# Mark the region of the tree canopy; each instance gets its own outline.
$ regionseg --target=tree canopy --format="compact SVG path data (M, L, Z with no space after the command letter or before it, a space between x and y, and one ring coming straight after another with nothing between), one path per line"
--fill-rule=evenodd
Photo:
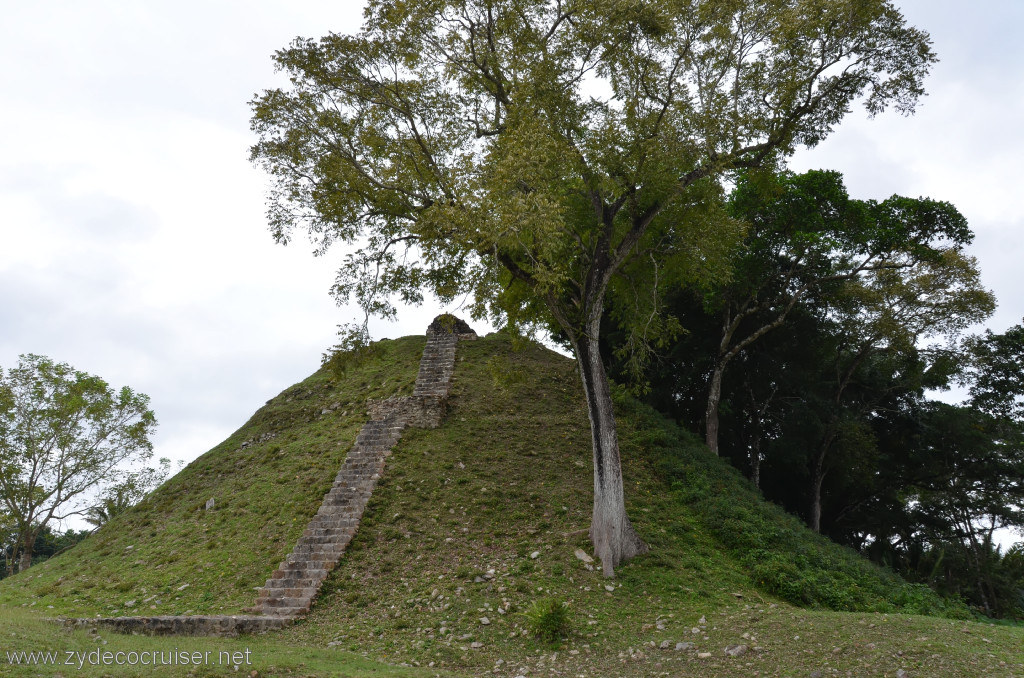
M126 387L115 390L101 379L45 357L30 354L20 356L18 366L0 374L0 500L17 537L21 570L30 566L37 536L54 520L60 520L83 512L89 492L105 484L114 484L127 473L124 464L148 459L153 449L149 439L156 426L155 414L148 408L149 398Z
M837 172L814 172L742 178L728 201L750 225L733 260L733 277L715 285L682 290L667 301L688 331L657 357L646 373L649 388L644 395L656 406L697 429L704 414L709 382L721 378L722 450L769 498L806 519L810 526L911 578L965 600L987 615L1019 616L1024 613L1022 543L1007 551L998 543L1024 524L1024 494L1020 481L1023 462L1024 334L1020 325L959 340L960 333L991 315L996 300L981 284L977 263L963 251L973 236L964 218L949 203L895 196L880 202L849 199ZM967 399L958 406L929 400L929 390L945 389L955 381L967 387ZM605 349L615 375L628 371L615 349L627 341L611 322ZM733 369L722 372L723 346L730 347Z
M618 306L630 350L639 353L679 329L671 317L661 315L661 292L669 286L725 274L722 260L743 227L723 211L723 183L734 170L774 165L800 145L814 145L830 133L859 97L872 115L892 106L909 113L923 92L922 81L934 60L926 33L910 27L888 0L663 0L649 3L626 0L371 0L360 33L297 40L274 58L291 79L291 88L267 91L253 101L254 158L274 179L268 218L275 238L287 243L297 228L308 231L321 254L337 241L355 246L346 256L334 290L340 301L354 297L367 313L394 316L393 297L419 303L426 289L445 303L467 297L475 317L489 316L498 324L546 324L566 336L576 355L590 413L594 453L595 491L591 538L608 576L614 566L645 548L625 515L617 439L607 380L598 349L602 317L611 296L631 300Z
M815 301L822 310L828 306L827 298L846 283L867 280L900 279L900 272L930 264L933 277L947 275L946 282L960 290L960 312L977 303L980 288L956 273L955 265L972 267L959 256L973 238L965 218L949 203L924 198L912 199L895 195L883 201L850 199L838 171L812 171L797 175L789 173L743 176L729 200L730 211L749 226L732 259L732 277L726 284L714 285L705 296L705 306L720 318L719 343L709 383L705 420L705 439L711 451L718 452L718 408L723 374L728 364L754 342L783 324L792 310L802 301ZM944 311L952 311L947 300Z

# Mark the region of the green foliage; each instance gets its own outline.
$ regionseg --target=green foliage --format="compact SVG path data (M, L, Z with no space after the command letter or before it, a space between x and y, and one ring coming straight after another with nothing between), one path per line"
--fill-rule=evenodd
M77 531L72 528L64 532L55 532L51 526L44 526L36 535L32 550L33 560L33 565L37 565L68 550L84 540L91 534L88 530ZM0 578L4 578L17 572L19 540L17 531L13 528L5 533L0 533L1 540L0 545ZM51 583L46 583L43 588L52 593L58 593L58 587Z
M1010 418L1022 376L1018 332L972 338L957 349L956 335L990 315L995 299L981 284L977 263L964 252L973 237L964 217L949 203L895 196L881 202L850 199L837 172L816 171L798 175L761 172L744 175L730 198L730 209L749 223L744 247L734 254L734 277L727 283L681 293L672 302L691 333L668 348L666 358L653 370L648 400L696 428L704 424L708 438L769 497L834 539L952 595L961 595L990 612L998 606L985 575L961 577L949 569L930 579L916 569L929 550L959 543L981 574L995 560L981 547L992 525L1007 527L1019 524L1019 431ZM837 593L846 587L803 576L788 560L763 557L757 573L771 589L790 599L829 606L860 605ZM932 418L942 406L925 401L924 389L946 388L964 362L963 382L972 386L972 402L1000 419L949 411ZM720 414L723 426L713 435Z
M988 330L982 335L969 338L962 349L967 362L961 382L970 386L971 404L994 416L1024 423L1024 324L1019 324L998 335Z
M338 343L323 354L321 362L322 366L328 369L336 378L342 376L351 367L365 360L380 356L379 344L370 342L367 327L365 323L361 325L351 324L338 326Z
M741 475L724 460L712 457L691 435L624 394L620 394L617 404L641 434L643 442L656 461L659 476L663 478L669 495L686 505L689 512L746 571L754 585L764 591L796 605L844 611L897 611L958 617L968 617L967 610L955 599L945 600L925 587L910 585L890 570L876 566L854 551L809 531L798 518L763 500Z
M523 614L528 629L533 636L547 643L554 643L567 636L571 630L571 624L568 609L568 604L555 598L543 598L534 601L532 605Z
M368 313L393 316L389 294L418 303L425 287L444 301L472 293L478 313L489 312L512 323L542 320L576 333L591 312L599 314L611 277L623 273L611 292L634 300L635 314L620 310L637 347L676 327L658 318L658 288L715 275L741 227L722 212L721 177L734 169L772 165L799 144L814 145L827 136L861 95L872 114L891 106L909 113L923 92L922 81L935 59L926 34L909 26L887 0L809 6L800 12L776 3L740 4L706 0L687 6L643 7L590 0L568 4L517 0L499 4L438 2L418 5L395 0L370 4L361 33L299 40L275 55L276 64L291 77L291 89L267 91L253 101L252 127L259 137L251 155L275 180L269 215L273 236L285 243L297 227L307 228L323 250L337 241L361 244L340 271L335 291L341 300L353 296Z
M0 498L17 532L22 566L29 566L36 537L53 520L61 520L81 510L89 492L97 488L130 480L130 474L122 466L148 459L152 452L150 438L156 426L156 417L148 408L149 398L126 387L114 391L104 380L42 356L22 355L16 367L0 373Z
M776 3L759 3L756 11L742 4L705 0L688 7L644 8L589 0L568 4L515 0L503 4L442 2L416 6L399 1L372 3L360 34L297 40L274 58L291 78L291 90L269 90L253 101L252 127L259 137L251 155L275 180L269 217L274 237L287 243L296 227L308 230L323 251L337 241L360 244L346 259L333 292L343 301L353 296L367 313L393 317L392 294L415 304L427 288L444 302L471 295L475 317L490 314L498 325L542 323L583 341L600 322L606 296L617 298L616 321L629 332L623 347L638 367L650 349L679 331L679 323L662 309L662 293L680 284L724 277L723 263L743 227L724 212L722 182L729 171L771 166L801 143L811 147L829 134L860 95L872 114L891 106L909 113L922 93L922 81L935 59L926 34L905 25L899 12L884 0L795 11Z

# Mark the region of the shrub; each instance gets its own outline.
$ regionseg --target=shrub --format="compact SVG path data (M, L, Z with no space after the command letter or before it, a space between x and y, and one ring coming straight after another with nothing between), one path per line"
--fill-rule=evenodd
M554 598L545 598L535 601L532 605L524 614L527 621L527 627L533 635L543 641L552 643L568 635L570 628L567 604L561 602Z

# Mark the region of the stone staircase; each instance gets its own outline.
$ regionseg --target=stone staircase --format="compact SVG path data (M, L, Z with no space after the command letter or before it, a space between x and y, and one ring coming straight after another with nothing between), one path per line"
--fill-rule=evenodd
M421 361L413 395L368 402L371 420L364 425L319 509L292 551L259 591L254 610L265 616L281 618L293 618L307 613L322 583L337 564L356 531L364 510L394 445L398 442L406 425L433 429L441 424L454 367L456 346L459 339L471 339L477 337L464 323L450 316L439 316L427 330L427 341Z
M476 334L462 321L449 315L436 317L429 327L413 395L368 402L370 421L364 425L321 505L291 553L260 590L252 615L208 615L61 619L61 623L71 628L104 628L121 633L132 634L234 637L241 633L262 633L282 628L308 611L324 580L337 564L356 531L367 503L394 445L398 442L405 427L437 428L444 417L458 340L476 339Z
M398 417L390 416L382 420L371 421L364 425L317 513L308 525L295 547L259 592L255 607L264 615L292 617L306 613L324 580L337 563L357 530L363 512L393 446L399 439L406 424Z

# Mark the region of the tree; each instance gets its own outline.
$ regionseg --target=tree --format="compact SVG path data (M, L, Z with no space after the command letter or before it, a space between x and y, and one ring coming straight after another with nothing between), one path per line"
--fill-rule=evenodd
M947 248L937 257L915 262L908 267L880 267L864 278L845 281L842 294L833 299L829 311L837 339L830 376L825 381L830 391L824 429L811 455L810 527L820 532L821 518L822 483L828 470L828 458L833 447L849 429L848 404L858 372L879 361L896 363L885 368L887 386L868 394L858 394L856 408L862 416L876 407L878 398L887 396L891 389L905 388L908 377L919 389L923 386L925 366L918 360L901 367L905 356L921 353L916 348L921 341L932 338L953 337L971 325L988 317L996 307L993 295L982 287L976 261L953 248Z
M931 549L946 552L951 562L942 565L958 574L947 586L955 585L989 615L1016 612L1022 602L1019 598L1019 581L1012 582L1010 589L999 581L1003 555L995 544L994 534L998 529L1024 527L1024 429L1021 425L1007 426L1006 421L971 406L955 406L937 402L928 404L922 413L920 434L916 442L917 454L924 462L906 487L913 534L905 535L906 540L920 539ZM933 568L939 571L941 563L934 563ZM957 569L956 560L964 561Z
M962 383L969 386L970 402L973 406L997 418L1024 422L1024 324L1019 324L998 335L987 329L983 335L970 337L964 344L966 363Z
M30 567L36 538L50 522L81 513L89 492L106 483L113 483L123 476L125 464L150 458L152 448L149 438L156 426L155 415L148 408L149 398L124 387L116 392L103 380L47 358L30 354L20 356L18 366L0 374L0 499L15 528L20 552L19 571Z
M0 556L2 556L2 562L0 562L0 579L12 574L14 567L14 561L15 549L17 542L17 531L13 521L0 507Z
M33 546L33 564L37 564L68 550L89 536L90 531L70 529L62 533L56 532L49 526L45 526L37 533ZM8 534L0 533L3 538L0 542L0 553L2 557L0 564L0 579L15 574L15 567L17 563L18 545L16 532Z
M297 40L274 58L291 79L291 89L267 91L253 101L252 127L259 137L251 155L274 179L268 219L276 240L288 242L296 228L306 229L322 254L334 241L358 245L340 270L334 291L340 302L354 296L367 314L395 315L390 295L418 303L427 289L445 303L470 295L474 317L490 316L498 325L553 327L567 338L577 359L591 423L594 470L594 506L590 536L605 573L646 548L626 516L617 437L607 376L599 351L602 317L611 296L633 300L617 307L629 350L641 357L650 345L678 330L677 322L659 315L664 288L724 273L721 261L742 228L722 211L722 182L736 169L773 165L800 144L813 145L826 137L862 94L869 112L913 110L934 57L926 34L908 26L888 0L757 0L666 0L639 3L626 0L373 0L359 35Z
M742 247L737 253L732 280L709 293L707 303L720 318L719 344L709 382L705 415L705 437L708 447L718 455L719 411L723 375L730 362L769 332L778 329L801 300L826 295L843 281L859 278L876 270L907 268L920 261L939 258L946 249L962 250L974 238L963 216L950 203L894 196L882 202L850 200L838 172L813 171L800 175L757 176L741 182L729 201L734 214L749 223Z

